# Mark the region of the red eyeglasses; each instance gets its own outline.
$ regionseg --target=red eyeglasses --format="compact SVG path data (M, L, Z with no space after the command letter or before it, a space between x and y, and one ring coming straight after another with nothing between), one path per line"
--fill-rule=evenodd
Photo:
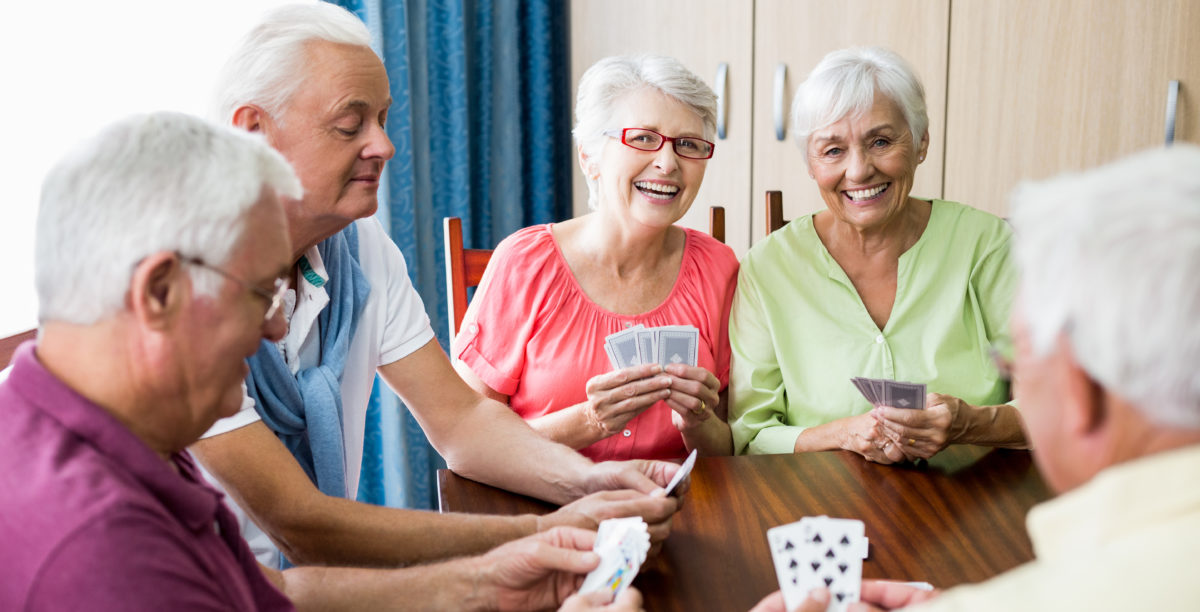
M703 139L692 137L670 137L645 128L625 128L621 129L611 129L603 131L603 135L619 139L625 145L641 151L657 151L661 149L665 142L671 142L675 153L681 157L692 159L708 159L712 157L715 150L715 144Z

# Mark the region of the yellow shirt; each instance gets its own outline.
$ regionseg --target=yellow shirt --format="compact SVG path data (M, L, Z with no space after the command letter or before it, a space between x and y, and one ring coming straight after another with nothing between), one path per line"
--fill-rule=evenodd
M951 589L926 605L911 608L922 612L960 610L980 611L1053 610L1154 610L1200 611L1200 444L1145 457L1106 469L1084 486L1034 508L1026 520L1037 559L981 584Z

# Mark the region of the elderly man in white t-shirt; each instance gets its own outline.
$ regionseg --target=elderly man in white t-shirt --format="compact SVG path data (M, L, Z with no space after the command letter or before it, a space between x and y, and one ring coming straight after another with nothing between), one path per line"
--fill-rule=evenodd
M657 494L677 470L675 464L645 461L593 463L568 448L540 437L506 406L480 396L460 379L435 339L421 300L409 282L403 257L373 217L382 168L395 152L384 127L391 100L385 68L370 47L367 28L346 10L322 3L278 8L247 36L226 66L217 101L219 120L262 135L293 165L306 191L301 199L284 201L294 253L292 292L283 307L290 330L279 344L265 343L250 361L249 396L238 416L219 422L192 450L209 472L292 563L395 565L481 552L506 541L562 524L594 528L604 518L639 515L651 523L654 539L665 538L677 502ZM466 477L567 506L547 516L446 515L373 506L351 501L358 486L368 396L376 372L402 397L450 468Z

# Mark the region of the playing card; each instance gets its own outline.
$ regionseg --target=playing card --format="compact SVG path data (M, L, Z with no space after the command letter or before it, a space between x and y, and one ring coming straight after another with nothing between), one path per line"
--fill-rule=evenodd
M872 386L865 378L858 377L854 377L850 380L858 390L873 406L877 406L878 404L874 396L874 392Z
M683 481L690 473L694 465L697 455L697 450L693 449L687 458L679 468L666 488L667 495L671 494L679 483Z
M603 348L608 358L613 369L619 369L618 363L610 345L606 340Z
M882 404L898 408L915 409L925 409L926 385L919 383L909 383L893 381L886 381L885 390Z
M660 365L665 366L675 363L685 363L689 365L697 365L698 341L698 330L689 326L669 326L657 329L657 361Z
M612 600L631 584L646 557L650 546L650 542L647 524L639 517L603 520L598 528L593 550L600 558L600 564L585 579L579 590L580 594L598 591L607 592Z
M637 336L637 342L639 359L641 363L652 363L656 361L656 344L657 334L655 328L647 329L643 328L638 331Z
M611 349L618 369L641 364L642 362L639 356L637 336L639 332L645 329L641 324L613 333L606 337L605 342Z
M811 588L824 587L830 589L831 599L827 612L843 612L849 604L859 599L862 560L867 556L868 543L863 534L863 522L850 519L833 519L822 516L805 518L798 522L770 529L767 533L777 574L787 609L792 609L800 605Z

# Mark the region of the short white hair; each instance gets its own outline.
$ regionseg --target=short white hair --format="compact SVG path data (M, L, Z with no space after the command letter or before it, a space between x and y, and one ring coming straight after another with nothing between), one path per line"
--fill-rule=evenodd
M246 34L224 66L218 78L211 118L225 124L230 123L237 109L248 104L255 104L280 121L292 97L307 77L308 44L320 41L371 48L370 32L363 22L344 8L325 2L281 6L265 14L261 22Z
M860 115L872 109L876 93L882 94L898 106L913 137L913 147L919 147L928 127L928 119L923 85L913 69L901 56L883 47L858 47L833 51L825 56L797 88L791 109L792 129L796 142L806 151L812 133L825 128L847 117Z
M1152 150L1085 172L1019 186L1012 197L1016 258L1023 273L1020 309L1028 323L1035 354L1046 355L1060 335L1065 335L1078 362L1095 381L1138 406L1145 418L1164 426L1200 429L1200 148L1180 143L1171 148Z
M163 112L130 117L114 124L77 146L50 170L43 182L35 236L35 280L39 301L39 320L92 324L122 310L134 267L145 257L158 252L173 251L217 265L223 265L242 236L247 212L260 200L265 188L295 199L302 195L300 182L285 159L258 136L230 127L222 127L182 113ZM198 294L212 293L219 284L211 274L200 276L195 268L191 272Z
M629 94L645 88L651 88L684 104L699 116L704 126L704 139L713 140L716 132L716 95L705 82L674 58L656 55L642 54L603 58L591 66L582 76L579 83L575 107L576 123L572 133L576 143L590 159L599 162L605 139L604 130L630 126L615 126L611 124L617 101ZM596 209L598 196L596 181L585 172L589 190L589 208Z

